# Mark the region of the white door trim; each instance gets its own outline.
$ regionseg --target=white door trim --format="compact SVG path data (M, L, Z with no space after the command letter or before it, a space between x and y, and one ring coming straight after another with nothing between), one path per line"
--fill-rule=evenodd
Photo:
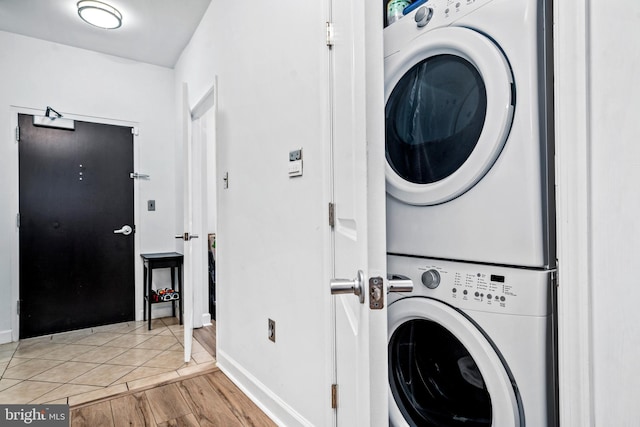
M591 155L590 104L589 29L590 13L588 3L575 0L554 2L555 124L556 150L557 237L559 266L558 312L560 425L564 427L594 427L593 382L592 306L591 241L591 175L590 171Z

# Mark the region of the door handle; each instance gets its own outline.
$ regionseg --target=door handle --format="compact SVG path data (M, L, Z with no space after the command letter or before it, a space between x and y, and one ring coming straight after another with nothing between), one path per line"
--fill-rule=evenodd
M188 234L190 233L186 232L180 235L175 235L175 238L178 239L183 239L184 241L188 241L192 239L200 237L198 235Z
M387 281L388 283L387 292L412 292L414 287L412 280L405 276L397 275L390 275Z
M114 234L118 234L129 235L131 234L133 230L131 226L127 225L123 225L121 229L115 230L113 232Z
M352 279L332 279L330 282L331 295L342 294L353 294L359 297L360 303L364 303L365 296L364 295L364 273L360 269L357 274L356 278Z

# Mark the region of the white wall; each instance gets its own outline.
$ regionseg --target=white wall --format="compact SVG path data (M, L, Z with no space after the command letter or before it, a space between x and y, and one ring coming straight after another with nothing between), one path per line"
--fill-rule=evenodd
M174 72L170 69L141 63L4 32L0 32L0 133L3 137L0 146L0 225L0 294L11 295L12 283L17 277L17 251L12 242L17 242L15 222L18 197L17 162L17 147L14 141L12 106L43 110L48 105L65 115L86 116L87 121L107 119L113 121L127 122L141 130L136 140L136 162L139 172L149 174L152 179L138 182L137 230L141 246L135 249L139 252L174 250L175 198L175 161L173 155L175 132ZM0 342L7 339L17 296L0 300ZM138 289L135 295L141 295L141 266L137 258L136 272ZM156 199L156 212L146 212L147 199Z
M176 93L181 82L188 82L190 103L198 102L218 76L217 154L218 214L217 246L218 334L218 361L222 369L233 377L249 395L254 397L266 411L286 425L306 424L331 425L330 392L331 340L330 297L327 278L329 229L327 219L328 146L326 133L325 94L320 92L320 85L327 69L324 39L324 2L288 0L277 2L256 2L248 9L244 3L214 0L176 67ZM303 148L304 177L292 179L287 177L288 152L298 148ZM276 343L267 340L268 318L276 321ZM229 172L229 189L221 189L222 175ZM290 51L306 49L304 57L291 58ZM325 331L319 336L308 331Z
M637 358L640 353L640 290L638 272L640 261L640 85L637 80L640 67L640 2L628 0L619 3L618 11L600 7L598 1L590 1L592 13L590 17L590 101L592 224L592 282L594 366L593 375L595 425L600 426L626 426L637 425L640 418L640 408L637 403L640 393L640 365Z

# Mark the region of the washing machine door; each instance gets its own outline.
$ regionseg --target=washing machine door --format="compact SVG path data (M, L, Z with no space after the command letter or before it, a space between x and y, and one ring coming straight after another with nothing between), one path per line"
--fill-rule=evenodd
M432 205L446 202L459 196L474 186L490 169L498 157L505 143L512 123L515 100L515 91L511 69L500 49L487 37L470 29L459 27L447 27L433 30L412 40L407 47L385 59L387 189L388 193L404 202L415 205Z
M388 308L389 322L389 400L390 424L395 426L456 427L520 427L524 425L519 396L503 361L491 344L475 324L465 316L448 305L428 298L412 297L393 302Z

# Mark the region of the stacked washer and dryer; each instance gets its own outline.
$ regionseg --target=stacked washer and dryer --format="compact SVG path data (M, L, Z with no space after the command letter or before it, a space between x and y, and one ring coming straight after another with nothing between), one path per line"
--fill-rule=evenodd
M389 293L389 375L390 423L395 426L438 426L549 427L557 425L554 316L555 238L554 216L551 37L550 0L418 0L405 10L405 16L384 28L386 117L387 244L389 274L396 279L411 279L415 287L408 293Z

